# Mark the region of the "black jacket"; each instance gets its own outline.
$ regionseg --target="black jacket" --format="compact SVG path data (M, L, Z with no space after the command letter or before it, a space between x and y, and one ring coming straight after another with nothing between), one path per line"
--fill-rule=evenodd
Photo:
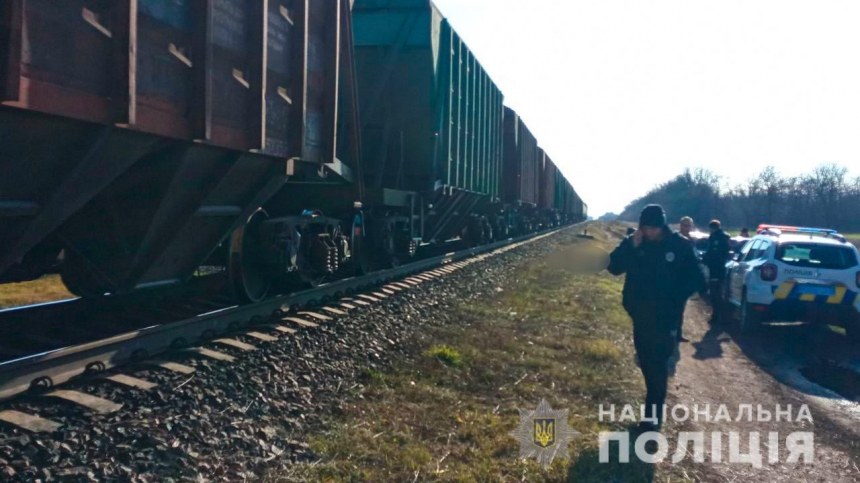
M704 254L703 261L709 270L711 279L724 280L726 273L725 265L729 258L730 250L730 236L720 229L710 235L709 239L707 252Z
M667 229L666 235L660 243L650 243L644 240L639 247L634 247L633 236L626 237L610 256L609 272L615 275L627 274L623 290L623 306L635 321L639 319L651 319L659 323L659 328L667 331L676 329L676 322L682 315L688 298L703 287L704 279L695 254L688 240L679 234Z

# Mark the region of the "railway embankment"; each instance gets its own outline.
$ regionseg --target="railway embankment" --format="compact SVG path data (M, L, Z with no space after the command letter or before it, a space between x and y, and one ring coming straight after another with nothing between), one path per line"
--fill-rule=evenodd
M229 345L215 340L203 345L230 360L219 360L198 352L176 351L164 356L170 367L148 363L124 367L120 372L156 386L135 388L109 379L85 377L61 388L112 402L113 406L101 410L43 395L33 395L5 402L0 409L39 417L58 426L34 433L6 424L0 426L0 473L10 481L70 479L84 481L252 481L317 459L312 437L329 429L334 417L345 413L349 401L361 400L370 383L366 375L388 371L396 360L408 360L428 327L456 323L454 307L463 302L489 296L519 276L523 262L544 256L563 240L558 234L474 262L458 264L463 268L436 276L411 276L396 290L372 289L382 296L342 298L337 314L317 308L316 316L302 315L304 324L282 324L280 330L235 336Z

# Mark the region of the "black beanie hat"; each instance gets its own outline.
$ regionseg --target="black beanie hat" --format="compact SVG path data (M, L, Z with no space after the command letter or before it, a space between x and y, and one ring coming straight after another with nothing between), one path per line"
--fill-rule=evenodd
M667 218L664 210L659 204L650 204L643 209L640 215L639 224L640 226L655 227L661 228L667 226Z

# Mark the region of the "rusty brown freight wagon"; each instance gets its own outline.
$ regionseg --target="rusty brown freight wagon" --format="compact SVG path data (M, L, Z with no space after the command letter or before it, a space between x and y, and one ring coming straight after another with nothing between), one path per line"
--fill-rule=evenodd
M526 204L532 206L537 206L540 189L539 180L540 171L545 155L543 149L539 148L537 140L518 114L506 106L505 110L504 127L504 202L515 205Z
M189 279L219 245L277 192L291 189L288 182L332 181L349 172L336 156L338 105L349 106L351 101L338 93L339 82L352 80L345 46L350 43L349 0L2 0L0 8L0 281L20 281L59 268L70 290L86 296L178 283ZM298 204L287 211L305 208Z

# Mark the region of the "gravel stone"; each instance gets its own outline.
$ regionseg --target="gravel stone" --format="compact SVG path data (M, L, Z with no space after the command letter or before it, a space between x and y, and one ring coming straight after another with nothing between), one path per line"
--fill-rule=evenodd
M396 360L409 360L421 340L424 327L463 324L452 309L459 303L495 294L516 280L520 263L548 253L576 231L569 230L470 265L451 274L427 282L323 323L317 328L299 328L293 336L268 329L254 329L277 336L280 340L269 343L241 335L231 337L257 346L252 352L221 345L206 346L238 358L231 365L180 351L165 358L197 369L191 376L149 366L127 367L123 373L158 384L152 391L134 389L100 379L84 379L65 386L124 405L122 409L112 414L98 414L53 398L27 397L2 405L60 422L64 426L50 434L28 435L13 427L0 426L0 475L4 481L101 481L163 482L255 480L293 464L312 461L316 458L304 438L323 427L327 418L340 412L347 401L362 398L361 374L368 369L383 370Z

